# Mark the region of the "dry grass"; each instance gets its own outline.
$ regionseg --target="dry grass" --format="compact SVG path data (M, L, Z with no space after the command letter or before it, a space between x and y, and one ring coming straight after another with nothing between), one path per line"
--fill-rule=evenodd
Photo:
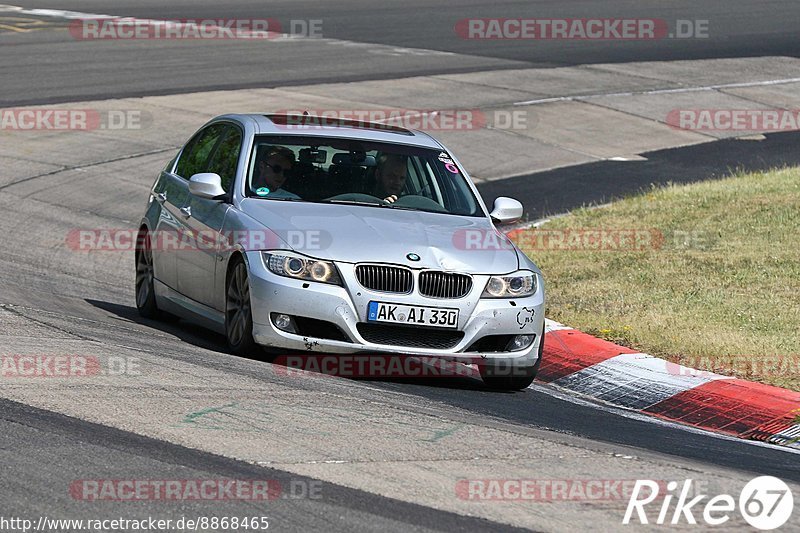
M549 244L536 240L536 229L514 237L523 249L543 270L548 291L548 317L584 331L678 363L784 387L800 391L800 169L792 168L763 173L742 175L685 186L670 186L625 199L600 209L580 209L544 224L538 234L549 236ZM581 249L581 245L559 244L554 237L568 235L566 243L584 230L614 231L636 229L655 234L654 245L611 250Z

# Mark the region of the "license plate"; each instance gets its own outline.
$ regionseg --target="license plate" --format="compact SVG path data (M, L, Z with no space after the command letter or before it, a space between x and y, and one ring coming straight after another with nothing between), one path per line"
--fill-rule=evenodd
M368 321L433 327L450 328L456 328L458 324L458 309L441 308L396 304L371 301L368 307Z

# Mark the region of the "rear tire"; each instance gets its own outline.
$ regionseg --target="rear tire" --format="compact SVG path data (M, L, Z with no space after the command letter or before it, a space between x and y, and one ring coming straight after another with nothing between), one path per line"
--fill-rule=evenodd
M254 356L260 353L260 349L253 337L253 329L252 312L250 303L249 284L247 266L242 258L237 257L231 266L226 284L226 297L225 328L228 347L231 353L242 356Z
M524 389L530 386L534 380L539 370L542 359L544 343L544 326L543 326L539 345L537 361L531 366L527 366L521 367L510 365L495 366L491 365L480 365L479 368L482 379L485 385L489 388L497 390L515 391Z

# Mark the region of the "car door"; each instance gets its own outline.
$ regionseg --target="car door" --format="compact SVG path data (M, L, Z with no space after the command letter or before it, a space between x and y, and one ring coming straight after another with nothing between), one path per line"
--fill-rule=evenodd
M188 214L186 209L182 210L183 224L199 245L195 248L180 249L178 253L178 265L179 291L186 296L206 306L214 308L216 301L214 297L214 279L221 236L220 234L226 213L230 207L230 202L203 198L189 194L187 200ZM220 175L223 188L229 194L233 185L241 151L243 135L239 127L231 123L225 123L218 141L212 151L202 172L210 172Z
M170 288L177 291L178 287L177 268L177 257L176 252L182 227L180 219L180 208L186 203L188 195L188 181L179 174L178 167L185 164L199 138L199 134L188 141L181 150L175 162L162 172L160 178L153 191L154 198L160 203L161 207L155 229L151 237L154 267L154 272L156 279Z
M190 177L195 174L204 171L213 150L224 132L224 126L220 124L212 124L202 129L186 144L179 157L173 173L173 179L170 183L171 190L167 191L166 198L163 202L162 218L165 222L160 224L166 232L160 236L162 259L167 266L171 265L173 272L168 286L181 293L180 272L180 254L193 247L193 238L187 225L186 208L190 203L188 186Z

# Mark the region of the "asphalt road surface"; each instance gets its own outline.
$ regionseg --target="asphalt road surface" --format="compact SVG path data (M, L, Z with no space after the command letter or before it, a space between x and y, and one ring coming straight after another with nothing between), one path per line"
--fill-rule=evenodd
M293 377L263 360L227 356L222 338L187 323L161 323L139 319L133 304L133 253L78 253L63 244L69 228L133 227L141 215L152 178L119 161L25 180L0 174L0 214L4 251L0 256L0 335L4 354L93 354L105 361L115 357L138 361L139 373L84 380L6 380L0 383L0 516L112 518L117 516L270 515L271 528L283 530L421 530L464 531L524 528L550 530L618 526L623 509L581 503L471 506L454 496L454 485L462 478L505 477L707 479L726 490L762 473L800 484L800 455L789 451L689 430L574 399L540 383L523 392L502 394L486 390L478 379L410 381ZM16 2L17 6L158 19L191 18L233 18L322 19L325 39L268 43L135 41L79 41L64 30L67 19L0 11L2 56L1 106L205 90L400 77L419 74L592 63L797 54L800 50L793 23L800 15L797 2L662 2L651 8L635 2L453 2L446 6L425 2L335 2L157 2L151 0L108 2ZM640 17L709 20L709 38L618 43L465 41L453 34L454 22L467 17ZM74 498L68 489L77 479L275 479L287 486L320 484L325 498L282 498L267 505L248 502L89 502ZM702 167L706 173L724 170L705 148L664 152L651 158L649 170L666 180L671 166ZM781 159L797 139L772 135L746 163L752 166ZM544 177L581 187L582 168ZM634 168L607 196L639 186ZM739 146L733 141L714 146L720 159L733 157ZM587 170L610 177L618 169L606 161ZM529 178L519 178L512 185L530 197ZM483 185L488 200L504 186L498 182ZM167 161L168 153L152 154L152 158ZM547 204L542 211L572 206Z
M223 517L268 516L273 528L283 529L288 522L296 530L323 530L330 526L331 516L337 517L339 529L353 531L397 531L512 530L507 526L377 496L373 494L236 461L74 419L0 399L0 445L4 451L26 449L26 453L3 453L4 466L0 478L3 488L3 514L36 520L41 516L78 518L86 515L86 503L63 489L84 476L101 471L118 478L133 477L137 479L268 479L281 488L268 503L243 501L223 502L190 502L184 505L165 506L161 501L142 502L133 513L122 501L106 505L103 515L142 520L152 516L176 522L183 517ZM323 499L307 498L306 493L325 495Z
M340 2L296 1L160 2L154 0L113 2L89 1L42 2L23 0L11 4L28 9L60 9L85 13L157 19L276 19L285 30L293 20L320 20L323 40L301 39L279 41L156 41L78 40L65 30L67 19L6 11L0 13L0 67L6 74L0 87L0 106L222 89L374 79L524 67L776 55L797 55L800 51L794 21L800 19L800 4L791 0L755 2L740 0L722 2L682 0L646 4L622 0L565 2L561 1L435 2L415 0L376 3L368 0L345 0ZM663 20L675 35L678 20L708 21L707 37L623 41L537 40L488 40L460 38L454 29L457 21L471 17L494 18L646 18Z

